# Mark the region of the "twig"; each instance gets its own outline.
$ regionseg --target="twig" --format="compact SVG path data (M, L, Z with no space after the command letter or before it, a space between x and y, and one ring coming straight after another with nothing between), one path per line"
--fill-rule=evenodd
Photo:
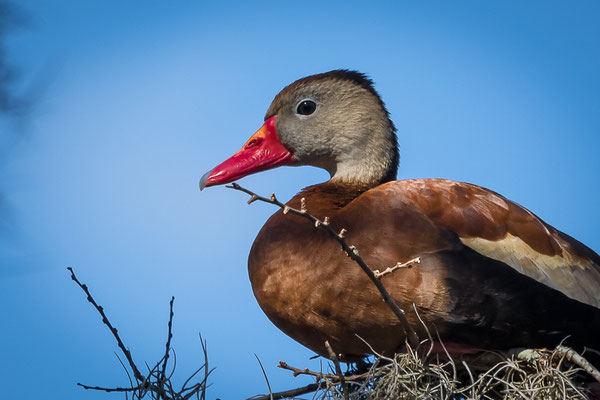
M87 296L87 300L93 305L100 314L102 318L102 322L107 326L115 338L119 347L125 356L134 374L134 377L139 381L144 381L144 377L138 369L132 358L131 353L125 346L118 333L117 329L112 326L112 325L106 316L102 307L98 305L92 296L87 286L87 285L81 283L77 278L72 268L68 267L67 269L69 270L71 275L71 279L76 282L79 287L84 291Z
M312 371L307 368L301 369L289 365L283 361L279 361L278 367L287 370L292 371L292 375L295 377L302 375L314 376L318 382L320 379L325 379L336 380L340 378L337 375L329 374L324 374L321 372L316 372Z
M206 392L206 386L208 381L208 377L212 370L213 369L209 370L208 357L207 348L207 344L205 340L203 341L201 334L199 334L199 337L202 349L205 362L204 367L204 371L205 373L203 382L202 380L202 384L201 397L200 395L201 400L205 400Z
M572 362L584 370L597 381L600 383L600 372L588 361L574 350L566 346L560 345L556 347L555 352L559 355L565 358L569 361Z
M274 400L272 390L265 370L262 364L262 363L256 353L254 353L254 355L258 362L261 369L267 385L269 392L269 396L270 400Z
M127 388L119 388L121 387L113 388L108 388L96 386L90 386L79 383L77 383L77 385L87 390L95 390L109 392L130 392L138 390L141 388L140 386Z
M107 326L117 341L119 347L127 359L136 381L134 385L127 369L121 359L117 356L129 379L131 388L109 388L97 386L88 386L80 383L76 384L85 389L109 392L124 392L128 399L128 393L132 393L132 399L142 399L149 393L153 399L172 400L186 400L195 395L199 399L205 400L208 376L213 371L208 369L208 358L205 341L200 337L205 363L188 378L179 391L175 390L171 382L176 366L176 356L174 351L171 347L173 319L173 309L174 297L171 298L167 340L165 346L165 354L152 368L146 363L148 370L147 376L143 376L134 362L130 352L125 346L117 331L108 319L103 309L92 296L87 286L78 280L72 268L68 268L71 274L71 278L87 294L87 299L101 315L103 323ZM203 368L205 369L204 379L188 388L187 385L194 376ZM173 367L168 377L166 373L169 355L173 350Z
M429 329L421 317L417 309L415 304L413 302L413 309L415 313L415 314L422 326L428 337L430 344L429 349L425 355L425 358L428 359L430 355L434 348L434 342L433 338ZM420 343L422 344L427 340L424 340Z
M462 363L466 370L470 379L471 385L471 393L470 398L474 399L476 398L475 394L475 390L474 385L475 385L475 381L472 374L470 369L466 362L463 359Z
M266 395L260 395L251 397L245 400L275 400L286 399L305 394L314 392L320 389L321 385L317 383L312 384L294 389L273 393Z
M261 196L235 183L225 186L240 191L252 196L248 202L250 204L255 201L260 201L278 206L282 209L284 214L291 213L302 217L312 222L316 227L324 230L339 243L342 249L352 260L356 262L372 281L379 291L385 301L401 323L407 337L408 342L411 347L416 348L419 344L419 339L416 333L409 323L403 310L399 307L385 287L360 255L356 247L349 245L344 238L345 228L338 233L331 227L328 218L323 221L311 214L306 209L306 201L302 198L300 210L288 206L278 200L273 193L269 199Z
M169 356L171 346L172 332L173 310L174 296L171 297L170 304L170 311L168 325L168 332L167 339L165 347L165 354L163 358L163 364L161 369L160 378L161 383L166 381L166 368Z
M381 272L378 270L373 270L374 274L377 279L381 279L384 276L393 272L398 269L403 268L410 268L416 264L420 264L420 256L403 263L399 262L395 265L396 266L386 268L386 269Z
M121 359L115 351L115 355L126 373L127 376L131 386L132 387L134 386L132 381L131 376L128 370L125 365L122 361Z
M340 367L339 361L328 340L325 341L325 346L329 355L330 359L333 361L337 375L338 375L340 383L344 397L344 400L349 400L348 388Z
M307 368L301 369L288 365L286 362L280 361L277 368L279 368L291 371L293 376L296 377L300 375L313 376L317 381L322 380L330 380L336 383L340 380L339 376L335 374L329 374L321 372L312 371ZM345 376L345 379L351 381L363 379L369 374L365 373L363 374L356 374Z

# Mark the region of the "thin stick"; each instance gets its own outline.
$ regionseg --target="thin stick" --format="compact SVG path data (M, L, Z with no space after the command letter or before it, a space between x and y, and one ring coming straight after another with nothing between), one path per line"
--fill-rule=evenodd
M95 390L109 392L132 392L140 389L141 387L142 386L127 388L109 388L94 386L89 386L79 383L77 383L77 385L87 390Z
M92 296L87 286L77 279L72 268L68 268L71 274L71 278L84 292L87 296L87 300L93 305L100 314L103 322L109 329L117 341L119 347L126 358L132 370L137 386L133 385L132 378L122 360L116 355L127 374L131 387L127 388L116 387L110 388L84 385L78 382L79 386L85 389L109 392L124 392L127 399L130 392L133 399L143 399L149 392L153 399L172 400L186 400L195 395L200 399L204 400L206 393L208 376L213 371L208 369L208 358L205 341L200 337L205 363L188 378L178 392L173 387L171 379L175 371L177 364L175 351L171 348L173 320L174 313L173 311L174 297L171 298L167 340L165 346L165 354L151 369L147 362L148 376L143 376L135 364L130 352L125 346L119 335L117 330L111 323L105 313L103 307L98 304ZM204 368L204 379L188 388L185 387L197 373ZM166 371L171 350L172 352L173 367L168 377Z
M378 270L373 270L374 274L377 279L381 279L384 276L393 272L398 269L405 268L411 268L416 264L420 264L420 256L403 263L399 262L395 265L396 266L386 268L386 269L381 272Z
M320 389L321 385L317 383L313 384L310 384L306 386L280 392L273 393L268 395L264 395L254 396L247 399L248 400L276 400L292 398L301 395L314 392Z
M172 332L173 310L174 296L171 297L170 304L170 311L168 325L168 332L167 339L165 347L165 354L163 358L163 362L160 374L160 381L161 383L165 382L166 378L166 368L169 356L172 336L173 338Z
M333 362L338 376L340 381L340 383L345 400L349 400L348 388L342 372L340 366L338 358L330 345L329 341L325 340L325 346L330 358Z
M202 383L201 397L201 400L205 400L206 392L206 387L208 380L209 375L212 371L213 370L209 370L208 355L207 350L207 344L206 340L203 340L201 334L199 334L199 337L205 361L204 368L204 379Z
M79 287L84 291L87 296L87 300L93 305L100 314L102 318L102 322L107 326L115 338L119 347L125 356L133 372L136 379L141 382L144 382L144 377L138 369L132 358L130 351L126 348L118 333L117 329L112 326L112 325L106 316L102 307L98 305L92 296L87 286L87 285L81 283L77 278L72 268L68 267L67 269L71 272L71 279L76 282Z
M129 372L125 365L120 358L116 352L115 351L115 355L126 373L127 376L130 383L131 387L133 387L133 384L130 373Z
M330 374L321 372L312 371L307 368L302 369L291 366L286 363L287 362L280 361L277 368L288 370L292 372L292 376L296 377L300 375L313 376L317 381L322 380L330 380L334 382L334 383L339 382L340 379L338 375L334 374ZM345 377L345 379L351 381L364 379L368 375L368 371L367 373L350 375Z
M291 213L302 217L312 222L316 227L324 230L334 239L339 243L342 249L352 260L356 262L367 275L377 288L382 296L384 301L390 308L402 324L410 346L417 349L419 343L419 339L416 333L409 323L403 310L399 307L385 287L360 255L356 247L349 245L344 238L345 228L338 233L330 226L328 218L324 222L306 211L306 201L301 202L302 206L300 210L288 206L282 203L276 198L275 194L271 195L270 199L259 195L235 183L226 186L226 187L241 191L251 196L249 204L255 201L260 201L278 206L282 209L284 214Z
M270 400L273 400L273 395L269 380L268 379L266 372L262 364L262 363L256 353L254 353L254 355L258 362L261 369L267 385L269 392L269 396Z
M569 361L572 362L584 370L597 381L600 382L600 372L588 361L574 350L566 346L558 345L555 350L557 354L565 358Z

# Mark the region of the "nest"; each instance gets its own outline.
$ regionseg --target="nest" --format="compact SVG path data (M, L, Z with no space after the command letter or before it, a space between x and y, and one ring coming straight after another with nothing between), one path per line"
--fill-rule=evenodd
M577 400L594 398L588 387L588 383L592 378L595 370L584 358L567 347L559 346L553 350L524 350L512 355L487 353L468 359L455 359L430 352L426 354L409 350L405 353L397 354L392 358L377 356L369 367L356 367L341 375L335 372L338 368L332 365L330 373L315 372L293 368L282 362L279 367L293 371L295 375L310 375L316 378L312 399L345 400L409 400L433 399L440 400L501 399L506 400L521 399L562 399ZM300 398L292 396L279 396L276 392L263 398Z
M454 360L427 362L412 352L397 355L386 365L376 366L369 372L373 375L371 388L363 387L362 391L366 398L379 400L390 399L454 399L458 398L475 399L586 399L587 391L576 382L578 376L583 372L570 363L564 363L564 358L557 356L556 352L544 350L534 352L534 357L511 356L495 364L488 369L479 373L472 372L465 360L458 367Z

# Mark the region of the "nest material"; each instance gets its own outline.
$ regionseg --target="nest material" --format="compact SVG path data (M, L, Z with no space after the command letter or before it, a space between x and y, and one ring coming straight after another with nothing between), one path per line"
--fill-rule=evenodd
M544 350L527 350L515 355L502 357L495 353L486 354L483 358L500 360L487 369L477 372L464 360L460 361L449 358L443 359L438 356L423 356L411 351L397 355L393 358L378 357L367 373L353 375L343 388L336 379L325 378L321 381L323 385L316 398L337 400L348 399L398 400L445 399L451 400L464 399L501 399L505 400L522 399L564 399L575 400L590 398L590 393L582 382L590 377L582 369L565 359L564 354L556 351ZM482 360L470 360L474 366L480 364Z

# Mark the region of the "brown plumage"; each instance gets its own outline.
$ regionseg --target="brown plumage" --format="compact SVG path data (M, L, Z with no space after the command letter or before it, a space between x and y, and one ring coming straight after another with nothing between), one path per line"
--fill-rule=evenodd
M299 208L300 198L306 198L308 211L320 218L329 217L333 227L347 229L347 241L356 247L372 269L382 269L420 256L422 262L413 268L396 270L381 280L422 338L425 334L413 309L413 304L429 329L438 331L443 341L474 349L554 346L570 334L567 344L600 348L600 257L584 245L550 226L524 208L487 189L475 185L438 179L393 181L399 161L393 123L371 82L364 75L349 71L335 71L301 79L284 89L275 99L267 113L265 126L252 138L276 137L278 151L262 150L263 143L252 139L233 157L205 175L200 187L228 182L255 171L247 167L246 159L256 160L258 170L285 164L318 166L327 169L332 177L328 182L306 188L287 203ZM325 357L325 339L347 360L354 360L371 352L358 335L377 351L388 355L400 349L405 341L402 327L363 272L340 252L337 244L302 218L277 212L268 220L256 238L249 257L249 274L256 299L272 322L290 336Z

